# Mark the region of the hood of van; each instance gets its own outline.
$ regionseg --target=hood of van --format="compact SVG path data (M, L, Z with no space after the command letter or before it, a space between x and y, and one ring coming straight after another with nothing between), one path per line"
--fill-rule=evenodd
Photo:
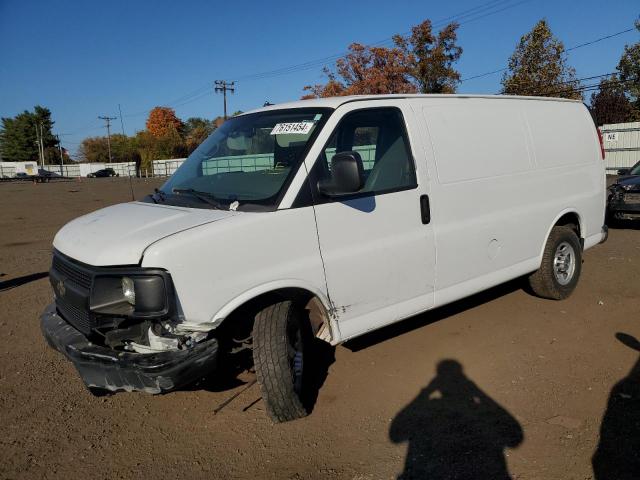
M78 218L65 225L55 236L53 244L55 249L72 258L89 265L100 266L133 265L139 263L146 248L153 243L170 235L202 225L234 216L238 212L206 209L197 209L138 202L132 202L108 207Z

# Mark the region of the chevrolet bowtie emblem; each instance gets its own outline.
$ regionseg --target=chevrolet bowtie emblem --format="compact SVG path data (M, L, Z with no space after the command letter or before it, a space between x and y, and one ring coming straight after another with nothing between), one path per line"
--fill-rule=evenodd
M56 286L57 293L58 293L60 297L63 297L64 296L66 292L66 288L64 284L63 280L59 280Z

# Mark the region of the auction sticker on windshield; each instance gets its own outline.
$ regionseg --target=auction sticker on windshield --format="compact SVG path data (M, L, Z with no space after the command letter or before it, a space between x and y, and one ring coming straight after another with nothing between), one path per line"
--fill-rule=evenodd
M305 121L304 122L284 123L280 123L276 124L270 133L270 135L287 134L308 134L313 126L314 124L313 122Z

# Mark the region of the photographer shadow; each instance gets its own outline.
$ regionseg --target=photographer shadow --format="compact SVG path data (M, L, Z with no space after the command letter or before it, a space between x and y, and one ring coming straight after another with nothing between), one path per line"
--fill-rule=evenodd
M408 449L403 473L398 478L405 479L511 479L507 466L504 452L505 448L515 448L523 442L523 431L517 420L481 390L474 382L467 378L460 363L451 359L441 361L437 367L437 375L394 419L390 428L389 437L395 443L408 442Z
M620 380L611 390L606 410L601 423L599 444L592 459L595 480L628 480L640 478L640 356L626 377ZM640 343L635 337L622 333L617 333L616 338L626 346L640 353Z

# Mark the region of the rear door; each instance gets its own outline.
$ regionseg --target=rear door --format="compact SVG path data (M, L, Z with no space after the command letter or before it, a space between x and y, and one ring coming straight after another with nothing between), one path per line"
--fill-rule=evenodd
M325 266L328 289L343 340L426 309L433 306L435 249L432 229L428 217L428 188L425 169L421 164L416 168L415 158L422 158L417 142L411 142L415 132L407 126L407 118L414 118L403 102L373 101L349 103L343 106L333 115L331 123L327 125L332 131L313 167L311 178L321 251ZM359 193L347 198L333 199L321 195L315 187L318 180L331 178L330 166L332 155L342 151L358 151L363 162L365 186Z

